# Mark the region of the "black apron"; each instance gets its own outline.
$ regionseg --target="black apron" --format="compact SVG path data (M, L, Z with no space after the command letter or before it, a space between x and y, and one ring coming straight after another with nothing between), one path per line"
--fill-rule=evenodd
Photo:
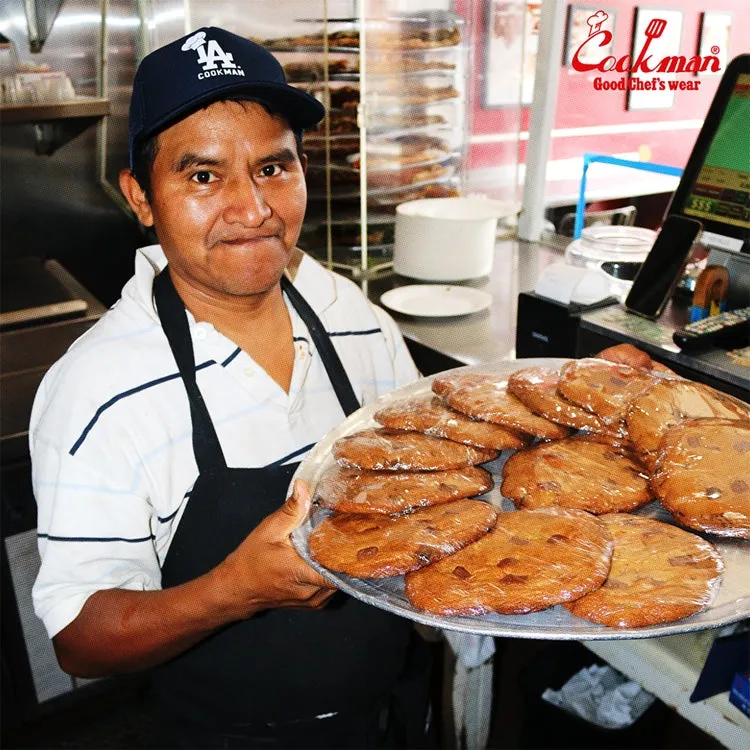
M306 723L323 714L337 712L341 715L366 711L391 692L404 665L406 649L412 629L410 622L338 592L322 610L286 609L267 610L221 629L173 660L154 670L153 683L162 711L174 721L209 732L216 731L262 736L294 723ZM262 520L285 502L288 486L298 463L249 469L227 467L218 438L196 381L194 353L184 306L166 269L154 281L155 304L188 395L193 429L193 447L199 473L162 568L162 588L175 586L203 575L224 560ZM306 325L345 415L359 408L353 388L319 318L286 277L281 278L282 289Z

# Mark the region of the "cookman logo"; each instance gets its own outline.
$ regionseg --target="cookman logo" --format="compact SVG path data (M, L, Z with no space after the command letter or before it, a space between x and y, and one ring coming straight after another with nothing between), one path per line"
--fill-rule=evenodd
M211 39L207 40L205 31L199 31L188 38L181 47L181 51L197 51L198 61L204 71L196 76L199 80L211 77L228 75L245 76L245 71L234 63L232 54L224 51L217 41ZM221 64L220 68L217 63Z
M720 72L719 47L711 47L711 55L686 57L682 55L668 55L655 60L649 51L652 42L662 36L667 27L667 21L658 17L650 20L645 30L645 39L634 60L629 54L618 58L611 54L597 53L599 48L612 49L613 32L601 27L608 18L606 11L601 10L586 19L590 34L574 52L571 62L573 69L580 72L621 73L629 74L629 78L623 77L616 81L596 77L593 82L595 89L665 90L698 90L701 80L676 80L673 74L686 73ZM659 73L671 75L669 80L658 77Z

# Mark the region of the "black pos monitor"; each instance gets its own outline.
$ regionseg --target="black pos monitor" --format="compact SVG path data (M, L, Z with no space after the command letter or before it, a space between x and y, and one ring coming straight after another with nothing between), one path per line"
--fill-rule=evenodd
M722 77L677 189L666 213L682 215L700 220L704 227L702 243L710 247L735 252L750 253L750 54L743 54L732 60Z

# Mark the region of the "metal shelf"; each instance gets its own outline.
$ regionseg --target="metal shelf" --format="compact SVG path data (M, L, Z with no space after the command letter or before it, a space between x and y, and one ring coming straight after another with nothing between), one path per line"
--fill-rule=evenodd
M74 100L62 102L14 105L6 104L0 105L0 122L3 126L32 124L35 132L35 153L39 155L50 155L110 113L110 100L103 98L81 97Z

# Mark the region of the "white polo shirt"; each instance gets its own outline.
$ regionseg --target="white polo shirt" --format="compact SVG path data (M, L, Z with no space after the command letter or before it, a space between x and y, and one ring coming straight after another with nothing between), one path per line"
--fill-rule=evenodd
M38 528L41 569L33 590L34 607L51 637L75 619L89 595L100 589L159 590L161 565L198 472L194 457L188 400L152 300L153 278L167 262L159 245L137 251L134 276L125 286L120 300L48 371L35 398L30 425L33 488L38 506ZM301 461L316 442L345 418L308 331L285 297L292 322L296 356L288 395L249 356L207 322L198 323L188 314L196 360L197 382L215 426L229 467L250 468ZM305 255L293 281L326 328L362 405L397 387L414 381L419 376L396 325L384 311L368 302L355 284L330 272Z

